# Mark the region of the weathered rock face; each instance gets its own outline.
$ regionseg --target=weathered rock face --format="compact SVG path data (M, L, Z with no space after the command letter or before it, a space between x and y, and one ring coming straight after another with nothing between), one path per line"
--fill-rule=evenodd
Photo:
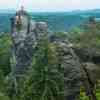
M89 48L85 48L73 47L74 50L78 57L84 62L92 62L90 63L100 64L100 60L99 62L100 56L100 51L93 48L87 49Z
M26 71L24 70L27 70L27 67L28 69L32 61L33 53L34 55L34 50L37 40L37 38L38 40L40 36L47 32L47 24L44 22L36 22L31 20L26 12L25 13L25 10L23 14L22 11L19 11L17 15L13 18L14 20L12 22L12 30L13 46L13 56L15 56L16 63L15 66L11 66L15 68L11 68L13 69L13 74L18 75L16 76L21 75ZM19 30L17 26L19 25L19 24L20 22L20 27Z
M96 81L100 79L100 73L99 75L100 71L100 65L95 64L90 62L88 62L83 64L87 65L86 66L86 68L90 76L92 83L96 83Z
M100 79L100 75L97 73L100 73L100 52L96 50L93 48L89 49L85 48L81 48L75 47L73 48L75 52L82 62L82 63L86 65L87 66L85 66L88 72L91 77L90 77L92 81L93 79L93 83L94 83L98 80Z
M81 80L82 76L81 65L77 57L70 46L69 47L69 43L68 40L59 38L56 37L53 42L55 43L57 47L57 51L59 55L58 56L59 60L59 64L64 73L63 72L64 76L64 95L65 99L63 100L75 100L76 97L76 100L77 100L76 96L78 96L80 92Z

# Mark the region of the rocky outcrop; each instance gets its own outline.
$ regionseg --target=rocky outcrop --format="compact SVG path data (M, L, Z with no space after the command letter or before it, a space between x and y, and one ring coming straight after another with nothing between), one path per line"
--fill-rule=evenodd
M74 47L73 45L73 49L80 59L84 62L91 62L96 64L100 64L100 59L99 61L100 57L100 51L93 48L91 49L86 48Z
M100 71L100 65L99 65L89 62L83 64L87 65L86 66L86 70L87 69L91 77L92 82L95 82L100 79L100 73L99 75Z
M81 81L82 77L82 73L81 66L80 62L78 58L71 47L70 42L65 38L67 37L63 37L59 36L61 37L57 36L59 37L53 35L50 40L51 40L51 42L55 44L57 47L57 51L55 52L58 52L59 64L61 70L63 70L64 80L64 97L65 99L63 100L75 100L75 98L75 97L79 95L80 91ZM77 100L77 97L76 99Z
M89 78L92 84L95 86L95 84L96 84L99 79L100 81L100 73L99 75L100 71L100 51L95 49L94 48L90 49L83 48L73 47L73 49L77 55L80 59L83 65L86 65L84 67L86 70L89 76ZM87 82L85 82L86 79L84 79L84 81L85 85ZM88 89L87 90L88 92Z
M30 19L28 14L24 11L18 11L18 12L14 17L12 21L12 32L11 30L12 34L13 43L12 52L12 56L14 56L16 61L15 62L15 66L12 66L12 71L14 75L18 76L23 74L29 67L32 61L32 58L34 53L35 47L37 43L37 41L39 38L40 37L45 33L47 32L47 24L44 22L37 22L33 21ZM18 29L18 25L16 24L19 24L20 22L20 29Z
M12 66L12 72L15 77L18 77L24 74L25 72L29 67L32 61L32 58L34 54L36 45L37 45L37 40L39 39L47 33L47 24L44 22L36 22L31 20L26 13L22 13L19 10L19 13L13 18L14 20L12 22L13 29L12 30L12 37L13 41L12 54L15 58L15 66ZM65 38L55 37L48 37L49 40L57 46L57 51L59 55L58 54L59 61L59 65L63 71L64 79L64 92L65 100L75 100L75 98L78 94L79 96L81 77L81 66L79 61L77 57L70 46L68 40L64 39ZM21 28L17 28L17 25L15 25L20 23Z

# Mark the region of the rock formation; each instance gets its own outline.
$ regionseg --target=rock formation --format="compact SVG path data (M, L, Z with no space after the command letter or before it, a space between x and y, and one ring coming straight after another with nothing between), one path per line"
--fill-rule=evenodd
M75 97L78 95L79 95L81 82L82 74L81 65L79 61L77 56L76 56L74 52L70 46L70 45L69 41L65 38L57 37L54 36L53 38L54 38L52 42L55 44L56 44L57 48L57 51L59 55L58 56L59 60L59 64L64 73L64 95L65 99L63 100L75 100ZM77 100L77 97L76 99Z
M38 22L32 21L27 12L21 10L20 12L19 10L14 18L12 18L12 25L11 23L12 31L11 29L12 37L13 41L12 54L15 58L15 66L12 66L12 72L17 78L19 75L23 75L23 74L29 67L32 61L32 57L34 53L35 48L37 44L37 40L46 33L47 33L47 24L44 22ZM75 100L75 98L79 93L80 89L80 85L81 71L80 66L81 66L79 61L78 61L77 57L73 51L69 46L69 42L65 39L57 38L59 37L54 37L54 41L52 37L50 37L48 38L51 40L52 40L51 42L57 45L57 51L59 54L59 60L60 58L59 64L63 70L64 72L64 92L65 100Z
M27 12L21 10L19 11L18 11L14 17L13 19L12 17L11 24L11 28L12 28L11 30L13 42L12 53L14 54L12 54L15 58L16 61L15 66L12 66L13 74L17 75L18 76L23 74L27 69L30 65L32 61L32 57L34 53L35 43L36 45L37 40L42 35L47 32L47 24L44 22L38 22L32 21L27 13ZM33 47L34 45L34 49Z

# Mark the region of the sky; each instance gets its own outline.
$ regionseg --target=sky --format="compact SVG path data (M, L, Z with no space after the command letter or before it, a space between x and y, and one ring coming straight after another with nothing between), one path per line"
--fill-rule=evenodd
M22 4L26 10L27 9L29 11L34 11L32 12L37 11L35 12L40 11L38 12L42 11L46 11L44 12L49 11L64 11L79 10L93 9L97 9L100 8L100 0L0 0L0 9L15 9L15 10L19 9Z

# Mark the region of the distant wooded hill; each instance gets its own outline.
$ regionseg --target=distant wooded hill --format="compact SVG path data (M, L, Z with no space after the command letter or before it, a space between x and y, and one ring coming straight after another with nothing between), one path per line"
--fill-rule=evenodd
M31 16L33 20L40 21L44 21L48 23L49 31L59 32L57 31L63 32L67 31L72 28L79 25L85 21L90 16L96 16L94 17L100 18L100 10L98 9L95 10L81 11L63 12L46 12L40 13L42 12L38 13L40 12L36 13L37 12L33 13L30 13ZM15 11L13 11L7 10L9 11L4 10L0 10L0 32L10 32L10 18L14 15Z

